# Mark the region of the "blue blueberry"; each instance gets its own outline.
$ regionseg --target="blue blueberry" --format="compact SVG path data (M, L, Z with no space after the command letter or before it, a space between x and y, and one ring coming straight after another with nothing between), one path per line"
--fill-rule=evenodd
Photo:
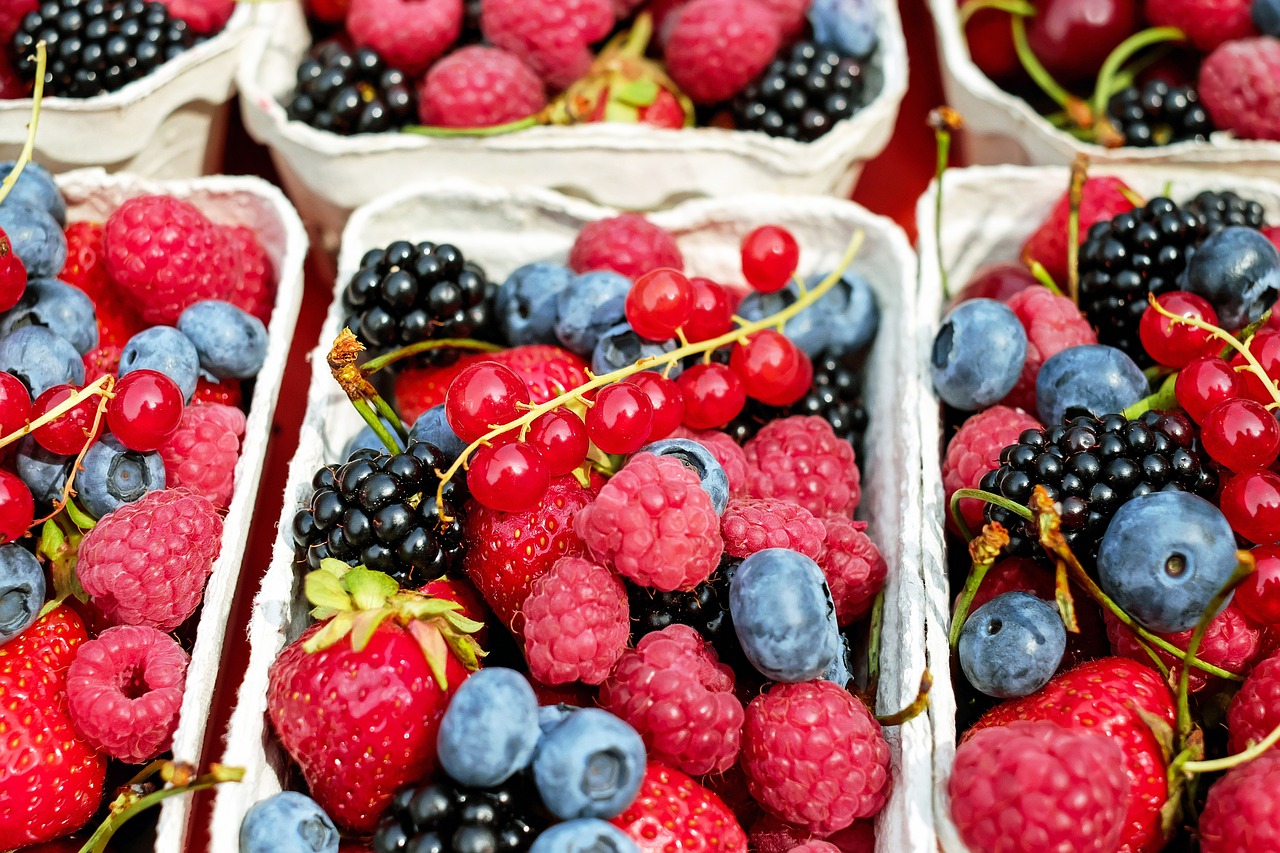
M33 400L50 388L65 384L83 385L85 377L84 364L81 355L69 341L50 330L39 326L27 326L16 330L0 339L0 371L11 373L26 385Z
M1251 18L1256 29L1265 36L1280 37L1280 0L1253 0L1251 7Z
M189 401L196 388L200 365L199 355L195 345L187 336L174 327L164 326L155 326L133 335L123 348L118 375L122 377L135 370L149 369L168 375L179 387L185 399Z
M591 369L597 375L602 375L632 364L644 357L660 355L677 349L679 345L675 340L657 343L643 339L625 322L615 326L604 333L599 339L591 359ZM668 375L673 379L682 371L678 363Z
M556 344L555 326L558 316L558 303L560 295L575 278L575 274L563 264L540 262L525 265L514 271L496 292L494 308L509 345Z
M268 344L267 332L263 322L237 306L219 300L205 300L193 304L185 309L179 317L177 327L195 346L201 367L217 378L249 379L257 375L265 361Z
M557 338L565 348L585 358L590 357L602 335L625 320L625 298L631 286L631 280L612 271L597 271L579 275L560 293L557 302L557 318L554 331Z
M963 626L958 646L960 664L971 685L984 694L998 698L1013 698L1029 695L1048 683L1060 666L1066 643L1066 632L1059 612L1044 600L1025 592L1008 592L997 596L973 612Z
M245 814L240 831L240 853L337 853L340 845L339 833L332 821L316 802L301 793L286 791L254 804Z
M1082 345L1063 350L1046 360L1037 375L1036 390L1037 411L1042 422L1049 427L1062 424L1068 416L1087 412L1097 416L1119 413L1144 398L1148 392L1148 382L1143 372L1129 356L1121 350L1103 345Z
M815 42L860 59L867 59L879 45L879 14L874 0L813 0L808 11L808 17L813 29Z
M42 447L32 436L28 435L19 441L15 457L15 468L18 475L31 491L35 499L42 503L49 504L61 499L63 491L75 460L74 456L65 456L53 453Z
M65 227L67 216L66 202L53 176L49 171L39 164L29 160L5 200L4 204L16 204L43 210L49 213L60 226ZM0 162L0 180L7 178L16 164L12 161Z
M450 464L458 458L466 448L466 443L462 441L448 424L443 402L422 413L410 428L410 439L426 442L433 445L443 453Z
M22 546L12 545L0 545L0 645L6 643L24 631L35 622L45 602L46 588L43 570L37 558Z
M973 299L960 304L945 317L934 341L930 363L934 388L943 401L955 408L967 411L979 410L996 404L1011 391L1021 374L1027 349L1027 339L1025 330L1013 311L1004 304L992 299Z
M99 519L123 504L136 501L149 492L164 489L166 480L164 461L158 452L140 452L126 449L114 436L107 434L91 446L83 458L83 471L76 477L75 486L83 507L92 516Z
M619 828L603 820L588 818L569 821L551 826L537 837L528 853L640 853L637 843Z
M41 326L51 330L68 340L82 356L99 346L99 336L94 305L88 296L81 290L57 279L30 279L23 295L13 309L0 316L0 337L25 326Z
M874 291L868 281L859 274L847 270L840 282L835 285L832 292L844 293L843 309L833 313L834 321L832 325L827 354L836 355L855 353L865 348L873 342L878 331L880 322L880 308ZM806 282L811 287L821 282L826 275L815 275ZM825 307L827 296L816 304ZM837 303L830 303L833 309Z
M830 666L820 676L823 680L827 680L847 689L853 679L852 660L852 653L847 636L840 633L840 647L835 658Z
M564 703L560 703L555 705L541 706L538 710L539 727L544 736L580 708Z
M723 514L729 497L729 487L727 473L713 454L701 443L687 439L664 439L642 447L640 452L676 458L700 476L702 489L708 493L717 514Z
M533 763L534 780L543 803L556 817L565 820L588 817L607 819L617 816L634 800L639 790L646 767L646 756L643 741L633 727L602 709L584 708L573 713L543 737L538 746Z
M362 449L371 449L383 453L387 452L387 448L369 425L365 424L356 435L349 440L344 447L342 455L342 460L349 460L353 454ZM382 417L381 421L389 433L395 434L394 427Z
M440 766L454 780L473 787L493 787L505 781L529 764L541 736L537 696L523 675L514 670L495 667L481 669L470 676L458 687L442 719L437 743Z
M785 323L785 334L794 344L811 357L817 357L828 349L836 317L844 307L845 296L837 285L815 304L803 310ZM793 282L781 290L771 293L752 292L742 299L736 313L746 320L755 322L777 313L796 302L798 291Z
M840 641L833 601L822 570L811 558L789 549L769 548L751 555L742 561L730 583L730 612L737 637L745 655L754 667L771 680L781 682L802 682L818 678L831 666L839 651Z
M1201 295L1213 305L1221 326L1230 330L1239 329L1259 319L1265 310L1274 304L1280 291L1280 252L1259 230L1233 225L1210 235L1191 256L1179 283L1180 289Z
M1213 598L1229 579L1237 565L1236 544L1230 524L1215 504L1189 493L1178 491L1160 491L1130 499L1114 514L1100 543L1097 562L1100 583L1106 593L1139 623L1156 633L1173 633L1193 629Z
M57 277L65 264L68 250L65 234L57 221L46 210L9 203L0 204L0 228L7 236L14 251L22 261L30 279Z

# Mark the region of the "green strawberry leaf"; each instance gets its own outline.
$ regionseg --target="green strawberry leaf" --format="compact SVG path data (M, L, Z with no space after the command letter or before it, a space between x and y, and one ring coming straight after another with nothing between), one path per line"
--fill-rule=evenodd
M314 653L329 648L348 635L353 627L356 614L351 611L344 611L337 614L327 621L320 630L305 642L303 648L308 653Z
M468 671L476 671L479 667L479 658L485 654L479 647L474 638L468 635L462 635L449 631L444 631L443 637L453 653Z
M611 100L605 105L604 118L606 122L635 124L639 122L639 110L625 103Z
M374 610L363 610L356 613L353 620L351 635L352 647L355 651L362 651L368 644L377 629L394 612L389 606Z
M448 611L442 614L442 618L453 628L457 631L467 634L473 634L484 628L484 623L473 620L458 611Z
M615 86L612 93L618 102L635 107L644 107L652 105L656 101L661 89L655 81L645 78L640 78L628 82L620 86Z
M304 579L304 590L306 597L315 607L312 614L319 618L325 618L321 614L328 614L351 611L353 607L352 601L340 578L324 569L308 572Z
M384 573L370 570L360 565L349 571L342 579L342 584L349 593L357 610L374 610L384 607L389 599L399 591L399 584L392 578Z
M448 689L448 682L446 670L448 651L447 645L439 627L431 623L415 620L409 623L408 628L417 641L439 687L443 691Z

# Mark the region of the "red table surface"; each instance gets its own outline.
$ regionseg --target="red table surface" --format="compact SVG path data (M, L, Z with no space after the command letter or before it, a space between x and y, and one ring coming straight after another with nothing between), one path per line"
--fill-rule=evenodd
M943 103L932 24L923 0L899 0L910 60L909 87L891 140L885 152L867 165L852 198L871 210L896 220L915 239L915 204L932 177L935 163L934 139L925 122L929 110ZM236 601L230 616L204 752L207 761L222 755L228 724L249 654L247 628L254 595L269 564L283 497L289 461L294 453L305 408L305 397L297 393L282 393L275 415L253 521L251 525ZM336 271L332 260L313 250L307 260L304 298L283 382L285 389L307 388L311 373L305 355L316 345L328 306ZM254 174L279 183L266 152L247 137L237 121L232 123L224 170L230 174ZM211 815L212 791L197 793L187 850L196 853L208 850L207 826Z

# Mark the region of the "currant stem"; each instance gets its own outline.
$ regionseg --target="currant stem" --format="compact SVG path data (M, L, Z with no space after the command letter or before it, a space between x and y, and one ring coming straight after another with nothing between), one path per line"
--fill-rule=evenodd
M965 124L959 113L949 107L945 106L933 109L928 116L928 125L934 130L937 156L935 168L935 176L936 182L934 231L936 258L944 299L950 299L949 275L943 261L941 236L942 224L944 176L949 164L952 135Z
M1026 72L1045 94L1066 111L1073 121L1082 126L1092 126L1092 114L1087 105L1079 98L1071 94L1058 83L1034 55L1027 38L1025 17L1015 14L1010 19L1014 44L1017 55Z
M988 572L1005 546L1009 543L1009 535L1003 526L995 521L984 526L981 534L969 543L969 551L971 558L971 569L960 595L957 599L948 636L949 647L954 651L957 647L963 626L968 616L973 600Z
M1042 263L1034 259L1026 258L1028 265L1033 276L1044 286L1056 295L1061 296L1066 295L1053 279Z
M1138 51L1149 46L1165 42L1184 41L1186 37L1181 30L1171 27L1155 27L1137 33L1127 38L1117 46L1105 60L1100 70L1092 100L1093 112L1102 124L1111 125L1106 119L1106 111L1113 80L1125 62Z
M1076 157L1071 168L1068 197L1069 205L1067 255L1068 281L1068 295L1073 304L1079 305L1079 276L1078 267L1080 216L1080 209L1083 191L1086 183L1089 160L1087 155L1080 153Z
M19 440L33 431L56 420L92 396L102 396L104 400L109 399L117 377L105 375L75 392L67 399L34 421L30 421L25 425L11 433L0 438L0 449Z
M123 792L111 803L109 815L80 849L79 853L102 853L109 841L124 824L134 816L171 797L210 788L225 782L239 782L246 772L240 768L230 768L214 764L208 774L195 778L186 784L163 788L142 796L130 791Z
M1243 356L1250 368L1269 393L1275 403L1280 403L1280 390L1247 346L1225 330L1197 318L1186 317L1172 313L1159 304L1154 295L1148 295L1148 302L1162 316L1177 324L1188 325L1207 332L1213 337L1224 342Z
M1036 16L1036 10L1030 3L1023 0L973 0L964 4L959 8L958 18L961 29L964 30L975 14L987 9L1007 12L1015 16L1032 17Z
M891 714L875 716L876 721L883 726L898 726L910 721L925 711L928 706L933 679L930 671L926 668L921 677L917 695L912 702L900 710Z
M82 468L83 459L92 445L93 441L86 441L77 455L69 471L68 476L61 493L61 505L65 507L70 505L72 497L76 493L74 489L75 480ZM106 412L110 397L106 394L102 394L99 398L94 417L93 423L87 436L97 435Z
M45 40L41 40L36 45L36 67L31 115L28 127L28 134L19 157L10 173L0 184L0 204L6 198L20 177L23 170L32 157L42 104L47 62L47 48Z
M461 349L485 352L501 352L502 347L487 342L465 338L451 338L425 341L403 347L368 361L360 367L366 377L370 376L398 361L426 352L438 349Z
M1210 773L1226 771L1251 761L1267 752L1280 741L1280 725L1276 725L1265 738L1237 754L1213 760L1190 761L1184 762L1181 766L1182 771L1189 775Z

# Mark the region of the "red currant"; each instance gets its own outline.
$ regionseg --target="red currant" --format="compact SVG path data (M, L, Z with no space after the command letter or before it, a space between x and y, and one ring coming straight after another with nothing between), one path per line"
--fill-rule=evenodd
M734 308L732 299L724 287L710 279L702 278L694 278L690 280L694 290L694 303L693 312L683 328L687 340L693 343L709 340L727 333L733 326L732 316Z
M34 499L28 487L17 475L9 471L0 469L0 543L14 542L26 533L34 521Z
M1169 367L1180 368L1197 358L1214 354L1223 346L1206 331L1188 325L1176 323L1158 312L1154 306L1148 305L1139 321L1139 335L1144 348L1155 361ZM1155 299L1161 307L1174 315L1203 321L1216 326L1219 320L1211 304L1201 296L1186 292L1171 292L1159 296Z
M677 329L681 327L689 320L694 308L694 289L688 278L678 271L670 268L658 268L639 277L628 292L624 305L625 316L635 332L643 338L653 341L665 341L674 337Z
M514 441L500 445L479 447L471 457L467 469L467 483L472 496L481 504L496 511L511 513L523 512L534 508L546 493L550 480L549 467L540 450L526 442Z
M797 384L802 381L807 357L787 336L773 330L763 330L752 335L745 344L734 347L730 359L730 366L742 381L746 395L769 405L781 406L800 398L794 394ZM808 367L811 375L812 364Z
M1205 451L1218 463L1233 471L1271 466L1280 451L1280 427L1275 418L1264 406L1252 400L1241 398L1222 402L1211 411L1203 424L1201 438Z
M183 397L181 389L171 378L154 370L140 369L130 372L116 383L114 396L107 405L106 418L109 429L125 448L140 452L156 451L179 427L183 410Z
M654 417L649 440L655 441L668 437L683 421L685 404L683 395L676 382L654 371L642 371L624 379L623 382L634 385L642 390L648 398L653 409Z
M775 292L785 287L798 267L799 247L795 238L789 231L778 226L768 225L756 229L744 237L741 246L741 263L744 276L754 290L766 293Z
M1258 546L1251 551L1256 563L1256 571L1237 588L1234 600L1243 612L1255 621L1274 626L1280 626L1280 548L1272 546Z
M1275 383L1280 384L1280 331L1261 330L1248 342L1248 348L1269 378ZM1244 356L1237 352L1233 356L1230 363L1237 371L1242 383L1242 393L1250 398L1267 405L1275 401L1262 381L1250 366Z
M771 404L782 407L788 407L800 401L809 391L813 385L814 371L812 361L801 351L800 369L789 386L780 392L774 399L778 402Z
M29 393L25 385L13 375L6 372L0 372L0 437L10 434L24 426L30 418L32 405Z
M552 476L560 476L570 473L583 463L589 450L589 439L584 422L574 413L565 409L557 409L541 415L532 422L526 440L540 450Z
M27 273L22 261L13 251L11 243L6 234L0 230L0 312L5 312L13 308L24 294L27 282Z
M646 393L635 385L626 382L608 386L599 391L592 406L587 412L586 423L591 439L599 449L608 454L628 454L637 450L649 441L654 418L653 408Z
M513 370L495 362L487 361L468 366L454 378L446 393L445 412L448 423L461 440L468 443L476 441L496 426L509 423L523 415L519 404L529 404L531 397L527 385Z
M1259 545L1280 545L1280 476L1263 468L1237 473L1224 485L1220 498L1220 507L1234 531L1246 540Z
M1024 265L1013 263L996 263L980 269L953 298L949 307L974 298L988 298L1003 302L1022 290L1040 284Z
M684 398L684 424L693 429L713 429L725 426L743 410L746 397L742 381L732 369L720 363L697 364L683 372L677 381Z
M48 451L61 455L76 455L85 447L98 439L103 428L100 419L96 431L93 430L99 399L99 395L90 395L54 420L32 431L33 438ZM50 388L38 396L33 406L32 420L39 419L69 399L78 390L70 385L61 385Z
M1194 360L1180 371L1175 382L1175 395L1179 404L1196 423L1201 423L1212 409L1224 401L1240 397L1243 392L1243 383L1238 374L1227 362L1215 356L1209 356Z

